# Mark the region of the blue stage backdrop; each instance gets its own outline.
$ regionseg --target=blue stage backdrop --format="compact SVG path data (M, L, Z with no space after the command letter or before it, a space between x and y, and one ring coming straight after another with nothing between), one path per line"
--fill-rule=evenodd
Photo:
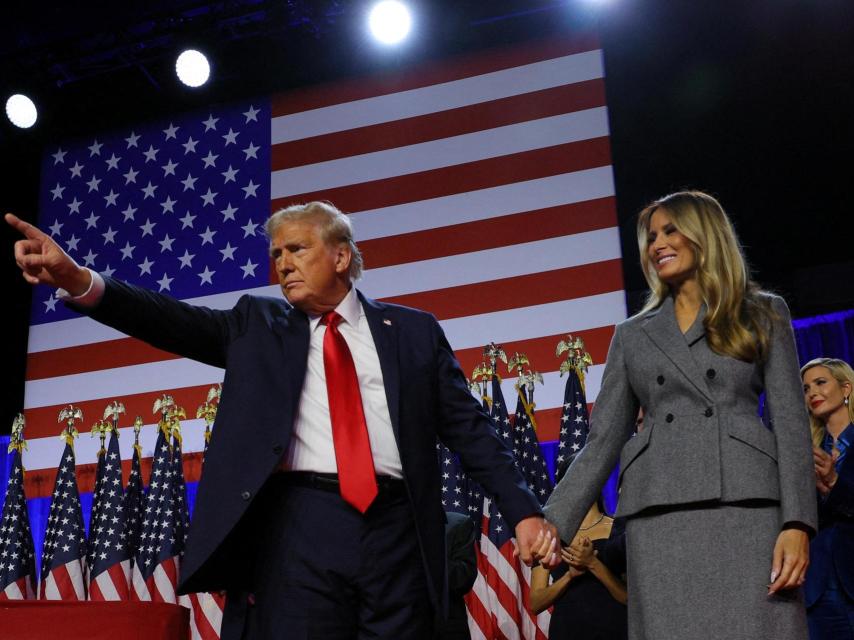
M800 362L804 363L816 357L835 357L854 363L854 310L841 312L793 321ZM42 545L47 523L50 504L50 496L28 500L28 509L39 566ZM612 512L616 507L617 498L616 473L613 473L603 492L608 510ZM5 499L6 485L10 469L11 455L0 455L0 494ZM557 441L542 443L542 449L553 478L554 472L554 461L556 457ZM92 493L85 493L80 495L87 531L91 511ZM191 515L195 500L197 483L187 483L187 502ZM0 436L0 451L5 452L9 443L9 436Z

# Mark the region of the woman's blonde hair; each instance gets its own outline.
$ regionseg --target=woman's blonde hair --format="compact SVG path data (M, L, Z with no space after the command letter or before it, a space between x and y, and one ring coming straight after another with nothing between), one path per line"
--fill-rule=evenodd
M749 362L761 359L767 351L771 322L775 314L771 308L769 296L762 295L757 285L750 280L746 260L732 224L718 201L710 195L700 191L691 190L673 193L651 203L639 214L637 233L642 268L650 289L647 301L642 313L659 306L670 293L668 285L659 279L648 252L650 242L649 231L652 216L659 208L666 211L675 227L691 244L696 256L697 279L707 310L704 325L709 346L716 353Z
M849 384L854 392L854 370L848 363L841 359L820 357L809 361L800 370L802 380L806 371L818 366L826 368L834 379L841 385ZM815 446L820 447L825 436L825 425L809 411L808 406L812 439ZM849 422L854 424L854 399L850 399L847 406Z

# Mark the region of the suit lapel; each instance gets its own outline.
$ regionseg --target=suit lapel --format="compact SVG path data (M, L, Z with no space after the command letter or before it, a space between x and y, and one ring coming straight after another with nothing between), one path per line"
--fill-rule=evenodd
M702 307L695 322L686 334L682 333L676 321L673 299L668 296L657 311L652 312L642 327L653 342L674 364L691 383L709 400L714 400L707 385L703 374L690 351L690 346L705 335L702 320L705 314L705 306Z
M400 382L398 332L398 326L386 314L387 309L384 305L364 296L361 292L357 292L365 313L378 354L382 372L390 418L397 441L400 449L399 413L400 395Z
M288 365L281 367L280 372L284 378L285 388L288 392L283 397L296 399L293 403L291 420L295 420L306 371L309 345L309 323L306 314L286 304L282 309L282 313L272 321L272 329L279 337L282 347L282 362Z

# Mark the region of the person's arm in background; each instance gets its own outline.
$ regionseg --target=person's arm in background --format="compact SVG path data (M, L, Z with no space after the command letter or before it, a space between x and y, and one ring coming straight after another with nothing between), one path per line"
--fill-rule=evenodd
M539 564L531 570L531 584L529 594L531 611L538 614L544 611L554 604L564 593L572 580L580 574L578 570L567 566L567 571L559 578L549 584L550 572Z

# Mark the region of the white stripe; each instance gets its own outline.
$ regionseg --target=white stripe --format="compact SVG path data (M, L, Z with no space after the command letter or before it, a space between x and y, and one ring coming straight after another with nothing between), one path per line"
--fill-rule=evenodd
M625 296L623 290L603 294L464 317L442 320L440 323L452 347L457 350L481 346L492 340L498 344L566 333L576 333L590 329L615 325L626 318ZM542 370L549 369L540 363L536 366ZM507 294L512 296L514 291Z
M108 571L103 571L95 577L94 581L97 585L105 601L117 601L121 599L114 583ZM90 600L91 598L91 587L90 589Z
M156 567L153 573L155 587L159 594L162 601L172 603L177 603L176 586L162 567L166 563L173 563L177 564L177 558L173 557L165 560Z
M137 597L141 601L151 601L152 598L144 579L137 565L132 568L132 588Z
M27 440L28 448L23 454L23 462L27 470L55 468L63 452L65 444L59 437L42 437ZM182 420L182 452L186 454L204 451L204 420L200 419ZM76 465L96 464L99 445L97 438L79 438L75 444ZM141 458L153 458L157 435L157 426L152 424L143 426L140 433ZM120 452L122 460L130 460L133 456L134 433L132 427L120 428Z
M490 219L497 217L612 196L615 194L612 167L608 165L600 167L456 194L348 214L357 240L361 241L459 224Z
M76 594L77 600L82 601L86 600L85 581L84 577L82 560L73 560L65 564L65 567L68 572L72 586Z
M17 581L8 584L5 588L3 592L6 597L10 600L22 600L26 599L17 582Z
M273 118L271 125L271 143L275 144L432 113L603 77L602 50L593 50L429 86L327 106Z
M364 278L359 284L359 289L368 296L377 299L503 279L589 264L621 258L619 231L617 227L598 230L455 255L389 266L365 271ZM524 296L524 294L510 290L508 296Z
M56 600L60 600L60 594L53 572L51 571L44 580L41 581L39 587L39 599Z
M584 110L405 146L275 171L271 175L271 198L280 198L297 194L325 190L416 173L568 143L609 135L606 106Z
M222 382L224 374L222 369L186 359L175 359L148 363L29 381L25 385L24 409L29 409L63 403L68 399L76 402L172 389L204 384L217 384Z

